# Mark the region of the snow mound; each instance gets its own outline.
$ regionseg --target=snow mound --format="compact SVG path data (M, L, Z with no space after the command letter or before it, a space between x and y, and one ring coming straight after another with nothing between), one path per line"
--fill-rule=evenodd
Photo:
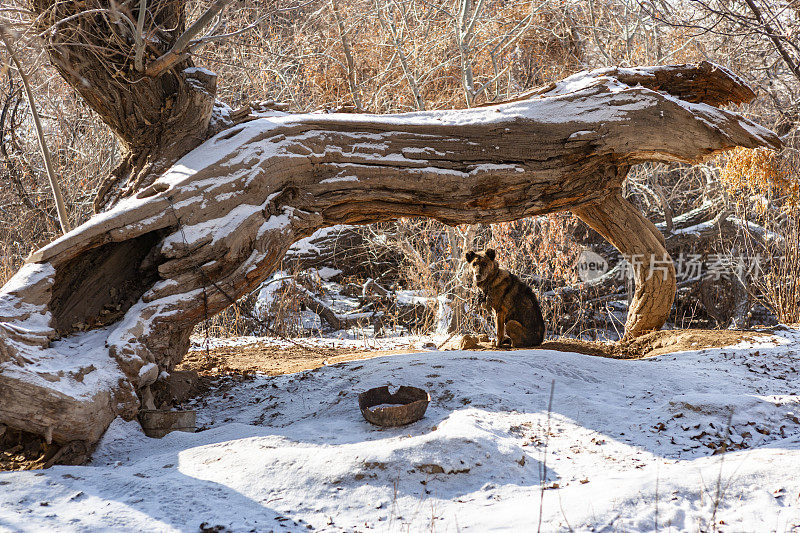
M0 473L0 530L56 530L193 531L218 525L226 531L443 531L536 530L541 508L542 531L696 531L717 528L726 531L792 531L800 526L800 406L797 388L800 360L794 348L800 332L782 331L779 336L725 348L670 354L642 360L620 360L543 350L470 352L454 351L395 355L334 365L291 375L222 382L216 392L196 403L200 433L173 433L160 440L146 439L136 424L116 420L99 446L90 467L54 467L44 472ZM376 428L363 420L357 406L357 393L384 384L425 386L433 398L424 419L402 428ZM546 409L553 385L552 411Z

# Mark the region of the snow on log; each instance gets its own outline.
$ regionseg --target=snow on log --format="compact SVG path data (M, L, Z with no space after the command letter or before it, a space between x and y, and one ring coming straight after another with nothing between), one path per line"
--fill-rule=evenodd
M625 253L668 258L660 232L619 195L630 165L645 161L696 161L732 147L780 147L777 135L737 114L711 106L750 100L754 93L721 67L705 64L604 70L578 74L518 101L469 110L420 112L398 115L264 113L256 119L224 130L180 159L154 183L31 255L25 267L0 290L0 423L51 437L58 442L97 440L115 415L132 418L140 406L136 391L152 384L162 370L170 370L187 352L191 327L251 291L272 273L291 244L321 228L341 224L363 224L406 216L430 216L448 224L499 222L570 209ZM629 339L663 325L674 296L674 268L665 268L648 277L648 261L634 265L637 288L625 328Z

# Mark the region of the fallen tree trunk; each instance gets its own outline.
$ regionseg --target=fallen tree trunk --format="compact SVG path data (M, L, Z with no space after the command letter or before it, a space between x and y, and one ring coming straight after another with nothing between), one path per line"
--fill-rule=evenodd
M658 230L618 194L630 166L643 161L695 161L731 147L780 146L780 140L771 132L737 115L702 103L707 96L714 105L753 97L739 80L716 66L705 64L598 71L576 75L529 99L485 108L378 116L369 115L268 113L220 133L183 157L150 185L30 256L26 265L0 292L0 423L49 436L59 442L97 440L115 415L132 418L140 405L135 391L153 383L161 371L173 368L187 351L192 327L255 288L272 273L291 244L323 227L339 224L363 224L406 216L426 216L454 225L505 221L562 210L572 210L625 253L666 260L666 267L649 276L651 261L634 263L637 286L626 326L626 338L661 327L674 297L675 276Z

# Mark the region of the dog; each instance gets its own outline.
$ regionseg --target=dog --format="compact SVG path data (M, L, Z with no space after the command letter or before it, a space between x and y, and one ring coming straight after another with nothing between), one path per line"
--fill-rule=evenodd
M499 347L509 341L514 348L537 346L543 342L545 334L545 326L539 303L532 289L509 271L501 268L496 260L496 252L492 248L480 253L472 251L467 252L465 258L472 272L475 285L479 288L485 298L484 305L487 310L491 310L494 314L497 333L497 339L492 346Z

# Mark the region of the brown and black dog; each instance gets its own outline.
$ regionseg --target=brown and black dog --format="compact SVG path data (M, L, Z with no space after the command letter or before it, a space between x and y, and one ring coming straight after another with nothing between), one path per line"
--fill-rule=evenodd
M533 290L512 273L499 267L494 249L487 249L480 254L470 250L466 255L466 260L472 271L475 284L482 292L485 297L484 307L494 312L497 334L497 340L494 345L500 346L507 342L506 334L514 348L540 345L543 341L545 333L545 325L539 304Z

